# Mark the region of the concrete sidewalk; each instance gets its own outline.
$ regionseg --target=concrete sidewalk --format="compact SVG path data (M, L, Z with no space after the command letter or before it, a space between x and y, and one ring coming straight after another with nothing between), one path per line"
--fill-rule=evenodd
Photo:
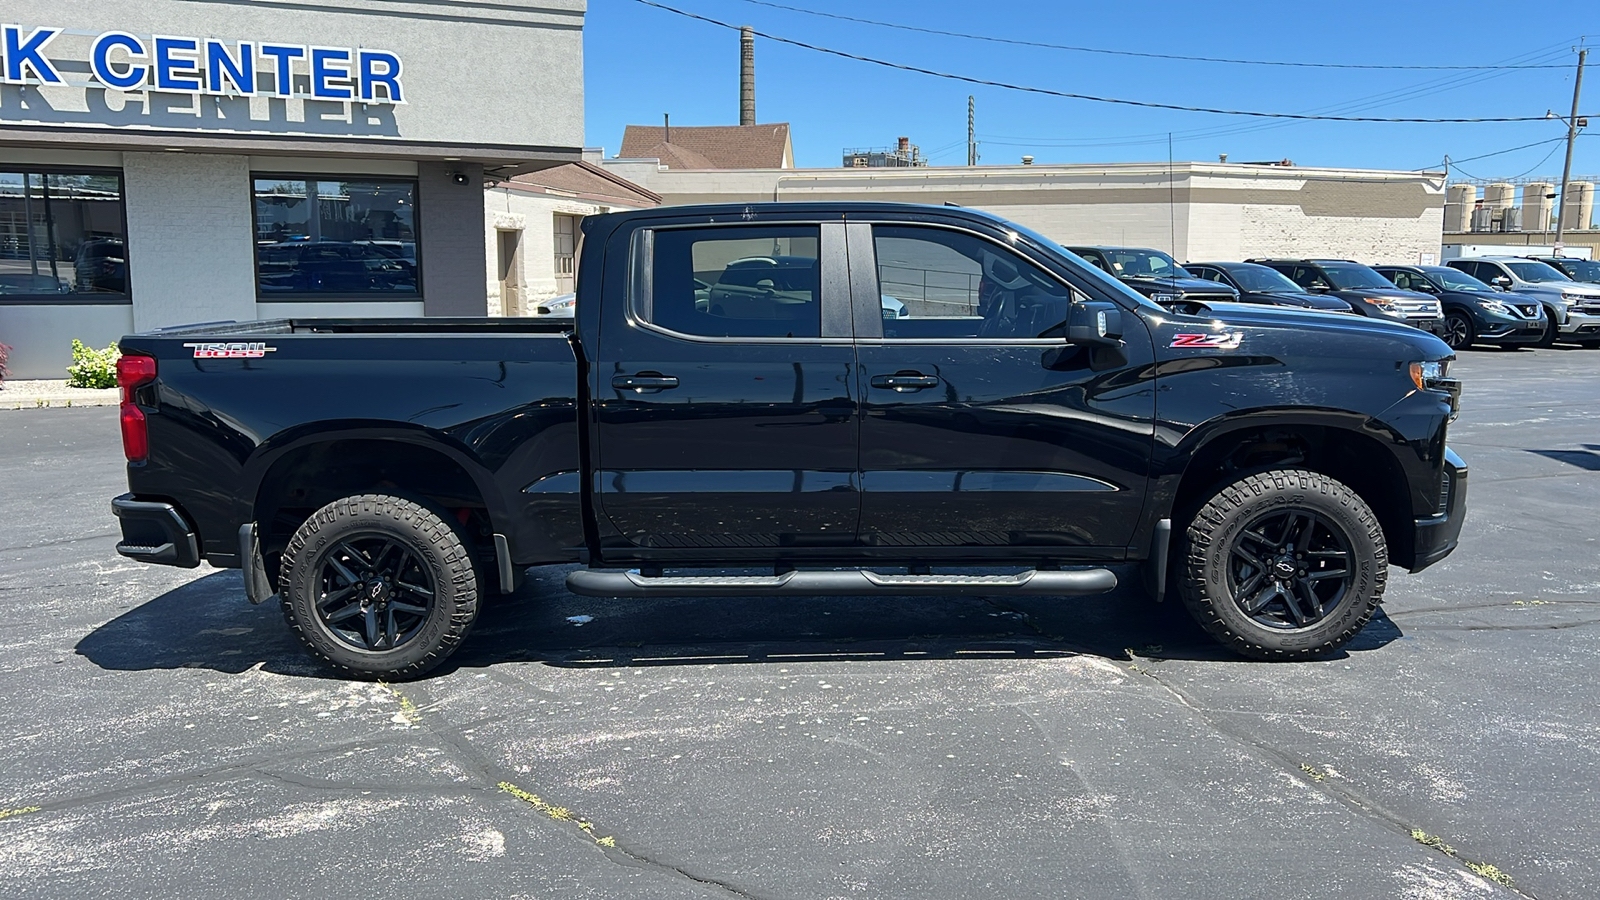
M69 387L65 379L34 380L19 380L7 379L0 383L0 410L91 406L95 407L119 405L119 392L117 388L93 389Z

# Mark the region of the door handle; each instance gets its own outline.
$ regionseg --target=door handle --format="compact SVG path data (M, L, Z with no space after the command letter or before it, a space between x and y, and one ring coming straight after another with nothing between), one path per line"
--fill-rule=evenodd
M940 378L932 376L926 376L914 371L903 371L892 375L883 375L873 376L870 380L870 385L874 388L890 389L904 393L913 392L936 387L940 384Z
M663 390L679 387L679 379L674 376L665 376L652 372L647 372L629 376L619 375L612 377L611 386L619 391L630 390L640 394L649 393L656 393Z

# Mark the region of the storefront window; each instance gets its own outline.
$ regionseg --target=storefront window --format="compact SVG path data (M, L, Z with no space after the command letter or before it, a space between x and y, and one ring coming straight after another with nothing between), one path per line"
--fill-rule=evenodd
M420 296L415 181L384 179L338 180L305 177L257 175L254 183L258 294L262 301L315 298L393 299Z
M29 172L0 170L0 300L73 300L125 302L129 293L124 207L121 177L114 173Z

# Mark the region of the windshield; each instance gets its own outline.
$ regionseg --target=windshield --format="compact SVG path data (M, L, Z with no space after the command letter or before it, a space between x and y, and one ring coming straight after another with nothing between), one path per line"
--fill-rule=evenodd
M1492 287L1464 272L1450 267L1433 267L1425 270L1430 279L1441 286L1446 290L1459 291L1494 291Z
M1513 262L1505 263L1506 267L1511 270L1516 277L1524 281L1533 283L1552 282L1565 282L1573 280L1553 267L1541 262L1529 261L1527 262Z
M1395 285L1374 270L1365 266L1354 264L1328 264L1323 266L1326 276L1336 290L1346 290L1374 288L1394 289Z
M1172 257L1158 251L1141 249L1115 249L1102 251L1118 276L1125 277L1154 277L1158 278L1189 277L1181 268Z
M1561 263L1562 268L1575 280L1590 282L1600 282L1600 262L1567 258L1562 258Z
M1251 292L1296 293L1308 293L1305 289L1278 271L1266 266L1251 264L1228 266L1226 271L1243 291Z

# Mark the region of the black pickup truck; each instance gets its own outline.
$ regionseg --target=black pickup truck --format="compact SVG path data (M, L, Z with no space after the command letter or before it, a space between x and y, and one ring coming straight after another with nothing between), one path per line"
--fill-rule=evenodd
M669 208L592 217L584 222L575 319L296 319L194 327L127 336L121 343L122 428L131 492L113 500L127 558L169 565L241 568L250 600L279 599L289 623L312 652L345 671L368 677L416 677L439 663L467 636L485 594L514 592L528 566L577 563L569 589L594 596L951 595L1073 596L1109 592L1131 571L1158 597L1174 589L1206 630L1241 654L1295 660L1335 651L1362 629L1381 599L1390 565L1417 572L1453 551L1463 521L1467 468L1445 445L1460 393L1446 344L1413 328L1341 315L1228 303L1157 306L1041 235L968 208L789 203Z

